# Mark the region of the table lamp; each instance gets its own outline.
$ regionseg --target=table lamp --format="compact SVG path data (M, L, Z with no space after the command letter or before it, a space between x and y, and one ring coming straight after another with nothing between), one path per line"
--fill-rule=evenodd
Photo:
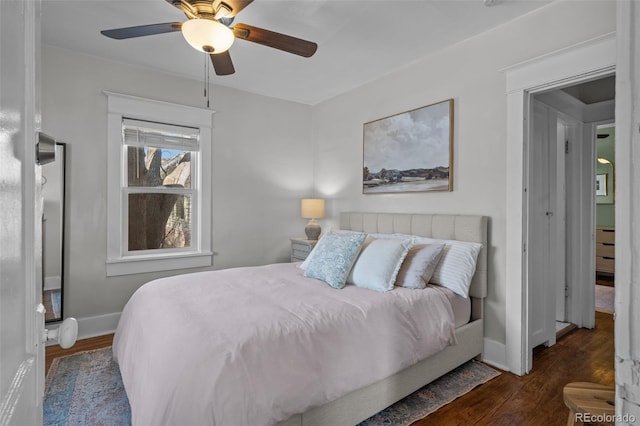
M325 199L301 199L301 214L302 218L310 219L305 228L307 239L312 240L316 240L319 238L321 231L321 227L315 219L319 219L324 218L325 212Z

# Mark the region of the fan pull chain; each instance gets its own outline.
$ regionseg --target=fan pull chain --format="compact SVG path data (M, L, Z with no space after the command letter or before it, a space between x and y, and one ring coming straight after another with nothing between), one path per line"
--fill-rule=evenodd
M210 90L211 92L210 85L210 57L209 53L204 55L205 60L204 65L204 96L206 100L206 107L209 108L210 106Z
M206 105L208 109L210 106L210 101L211 85L210 80L211 72L211 61L209 60L207 62L207 79L206 83L207 87L207 101ZM208 56L210 55L207 55L208 59L210 59Z
M203 77L204 89L204 97L206 100L208 95L207 90L207 72L208 56L206 53L204 56L204 73Z

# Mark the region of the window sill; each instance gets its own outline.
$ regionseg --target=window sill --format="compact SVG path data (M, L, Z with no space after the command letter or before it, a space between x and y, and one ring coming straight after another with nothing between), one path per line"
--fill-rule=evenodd
M152 272L184 269L211 266L212 262L213 253L209 252L199 252L197 253L191 253L179 254L173 253L169 256L133 256L124 258L112 259L108 259L106 265L106 276L118 276Z

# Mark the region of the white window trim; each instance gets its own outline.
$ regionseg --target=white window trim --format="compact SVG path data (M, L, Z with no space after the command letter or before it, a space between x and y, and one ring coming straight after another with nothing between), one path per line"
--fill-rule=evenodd
M211 234L212 124L214 111L200 108L175 104L104 91L108 98L107 159L107 249L106 272L107 276L113 276L210 266L212 262ZM200 165L195 171L195 179L197 191L197 206L193 222L199 239L191 250L165 251L161 253L127 254L123 236L126 226L124 222L126 205L121 192L121 187L125 174L122 150L122 117L161 122L191 127L200 128Z

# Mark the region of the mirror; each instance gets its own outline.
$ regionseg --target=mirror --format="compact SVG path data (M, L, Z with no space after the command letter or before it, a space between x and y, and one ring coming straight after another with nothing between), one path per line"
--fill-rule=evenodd
M64 143L55 143L55 161L42 165L42 184L43 208L42 227L43 269L43 304L46 309L45 322L62 321L63 315L64 271L65 187L65 154L66 147Z

